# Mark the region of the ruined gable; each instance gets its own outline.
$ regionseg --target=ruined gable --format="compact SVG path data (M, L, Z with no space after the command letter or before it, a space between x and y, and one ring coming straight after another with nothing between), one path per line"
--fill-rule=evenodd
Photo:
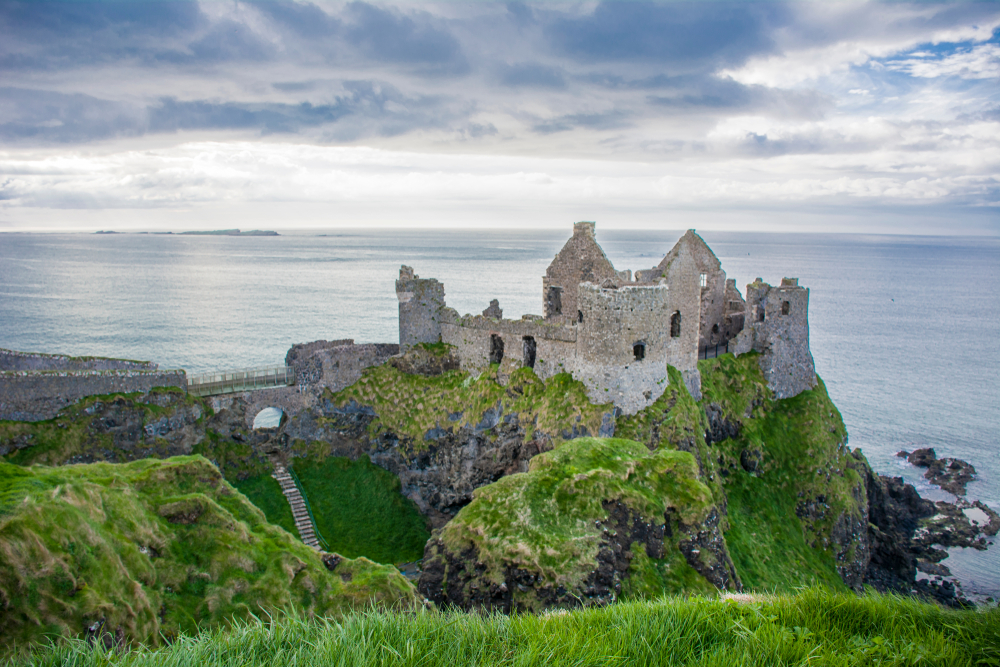
M595 222L579 222L574 224L574 233L550 264L543 279L543 292L544 312L546 320L564 320L571 321L578 317L578 286L582 283L587 282L600 285L609 280L615 283L622 280L629 280L627 272L617 272L596 241L594 234Z

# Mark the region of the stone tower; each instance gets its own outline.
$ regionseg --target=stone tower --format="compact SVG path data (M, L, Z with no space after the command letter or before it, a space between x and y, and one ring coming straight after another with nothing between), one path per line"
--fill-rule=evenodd
M808 308L809 290L799 286L797 278L783 278L780 286L774 287L758 279L747 286L745 329L738 335L735 353L738 355L752 350L760 353L760 366L776 399L789 398L814 387L817 383L814 364L809 345Z
M396 282L396 291L399 304L399 340L401 352L419 343L436 343L441 341L441 331L442 317L445 306L444 285L435 279L420 279L414 272L412 268L404 265L400 270L399 278Z

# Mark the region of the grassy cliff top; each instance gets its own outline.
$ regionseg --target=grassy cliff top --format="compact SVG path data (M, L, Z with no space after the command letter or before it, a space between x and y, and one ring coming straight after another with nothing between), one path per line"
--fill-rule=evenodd
M503 579L503 569L511 563L541 574L547 583L570 585L585 578L593 566L603 533L595 522L608 519L602 500L619 500L651 520L662 522L666 509L675 508L687 523L703 520L713 502L710 490L698 480L697 463L691 453L662 449L653 453L640 443L621 439L581 438L566 442L557 449L532 458L529 472L510 475L475 492L473 501L442 529L440 538L449 549L457 553L474 544L479 557L497 583Z
M556 443L565 439L562 433L585 428L590 435L598 434L604 414L613 411L612 404L594 405L588 399L585 386L566 372L543 381L528 367L511 372L505 387L497 381L496 367L475 376L459 371L452 371L433 377L405 374L388 364L368 369L357 383L329 396L336 405L343 406L352 401L372 407L378 417L370 426L374 434L386 429L412 438L416 447L421 447L431 429L468 426L474 428L489 419L488 411L505 415L517 413L529 440L536 429L550 435Z
M344 560L330 573L317 553L265 519L263 513L225 481L216 467L199 455L161 460L147 459L127 464L97 464L27 468L0 462L0 652L7 652L52 638L81 636L90 631L154 645L181 632L191 633L271 610L292 609L307 615L338 614L373 601L410 606L418 602L413 588L394 568L378 565L364 559Z

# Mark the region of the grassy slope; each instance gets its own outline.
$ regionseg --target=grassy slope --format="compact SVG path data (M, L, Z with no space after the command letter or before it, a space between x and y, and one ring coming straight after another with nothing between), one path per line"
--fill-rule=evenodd
M264 520L264 515L224 481L217 468L200 456L128 463L25 468L0 462L0 599L4 611L0 618L0 650L23 646L55 636L72 637L103 618L111 633L120 627L128 638L157 644L162 637L222 624L268 609L293 608L312 615L342 612L375 598L388 603L415 604L414 588L395 570L363 559L341 563L332 575L323 565L316 552Z
M330 457L323 460L297 459L294 467L309 500L316 522L331 551L350 557L363 556L380 563L401 563L421 559L426 541L430 535L424 519L413 502L401 494L399 479L391 473L371 463L366 455L355 461L340 457Z
M328 397L339 407L353 401L372 407L378 416L369 428L374 435L388 429L413 439L415 448L425 446L425 435L430 429L469 426L473 427L481 421L486 411L502 404L504 414L517 413L529 439L536 428L551 436L556 443L563 441L562 432L583 427L593 436L599 432L603 415L613 409L610 404L594 405L589 402L584 385L565 373L542 382L529 367L512 372L505 388L496 381L495 372L485 372L475 377L456 370L432 377L404 374L389 365L366 369L360 381Z
M570 590L593 570L602 535L595 522L608 519L600 501L622 499L632 510L652 519L662 518L668 507L676 508L684 522L691 523L703 520L712 502L710 490L697 480L697 466L691 453L665 450L651 452L641 443L618 439L578 438L531 459L529 472L508 476L475 492L473 501L442 529L440 538L452 552L460 552L471 543L477 547L479 560L487 566L486 576L498 584L503 580L505 567L510 563L541 574L546 584L563 585ZM628 591L634 595L659 594L665 589L647 590L646 585L661 585L671 592L679 592L685 583L700 580L673 545L668 547L669 557L660 561L635 559L638 582ZM520 600L515 592L517 601L530 609L532 600Z
M727 356L700 362L703 396L701 404L718 403L729 417L743 422L740 437L713 446L730 475L722 478L728 502L729 528L725 538L745 588L789 591L804 585L819 584L841 589L845 586L837 572L834 551L827 542L836 516L846 513L858 516L860 509L852 491L861 480L849 466L850 458L845 446L846 432L839 412L830 400L821 381L816 388L791 399L772 402L755 355ZM829 508L824 519L806 524L795 514L798 501L822 497ZM763 470L751 475L739 464L742 450L761 451Z
M793 597L779 597L746 604L700 598L625 603L558 614L505 616L428 612L408 615L386 612L352 614L335 624L286 617L268 625L255 622L212 632L153 651L145 650L115 654L80 643L39 652L32 660L15 664L42 667L71 664L80 667L115 665L167 667L294 664L304 667L319 666L474 665L483 667L521 665L685 665L709 667L793 665L810 664L844 667L859 665L987 665L1000 663L1000 612L950 611L909 600L876 596L859 597L812 590Z

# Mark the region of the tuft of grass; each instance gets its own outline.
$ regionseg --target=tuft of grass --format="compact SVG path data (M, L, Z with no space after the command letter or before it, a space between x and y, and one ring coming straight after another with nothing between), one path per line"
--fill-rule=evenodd
M367 368L359 382L326 397L340 408L353 401L373 408L377 416L368 428L373 437L387 430L411 439L415 450L428 447L427 433L433 429L475 427L482 422L488 411L502 411L503 416L516 412L529 440L537 430L549 435L555 444L571 438L575 428L578 435L583 427L592 436L599 432L603 416L614 408L611 404L595 405L588 400L585 386L566 372L543 381L529 368L521 368L511 373L504 387L497 381L496 366L474 377L458 370L431 377L405 374L390 365Z
M95 624L132 641L154 644L179 635L230 623L263 610L295 609L306 615L340 614L374 600L411 606L418 604L414 588L397 570L362 559L343 561L332 574L321 561L320 554L265 520L264 514L225 481L217 468L201 456L147 459L125 464L96 464L25 468L0 462L0 637L0 655L54 637L76 637Z
M166 667L247 665L347 666L351 667L437 665L492 667L523 665L686 665L698 667L797 665L811 664L847 667L866 665L988 665L1000 663L1000 611L951 611L911 600L875 595L859 597L811 589L790 596L769 596L744 602L711 597L665 598L541 615L462 614L427 611L409 614L373 610L350 613L336 621L291 614L262 620L250 619L190 636L162 648L112 651L81 641L60 644L17 659L11 667L71 665L75 667Z
M295 470L309 501L318 527L332 551L351 558L363 556L379 563L402 563L422 559L425 544L430 536L426 521L412 501L402 495L400 481L397 476L371 463L366 454L356 460L340 457L330 457L320 461L313 459L295 459Z

